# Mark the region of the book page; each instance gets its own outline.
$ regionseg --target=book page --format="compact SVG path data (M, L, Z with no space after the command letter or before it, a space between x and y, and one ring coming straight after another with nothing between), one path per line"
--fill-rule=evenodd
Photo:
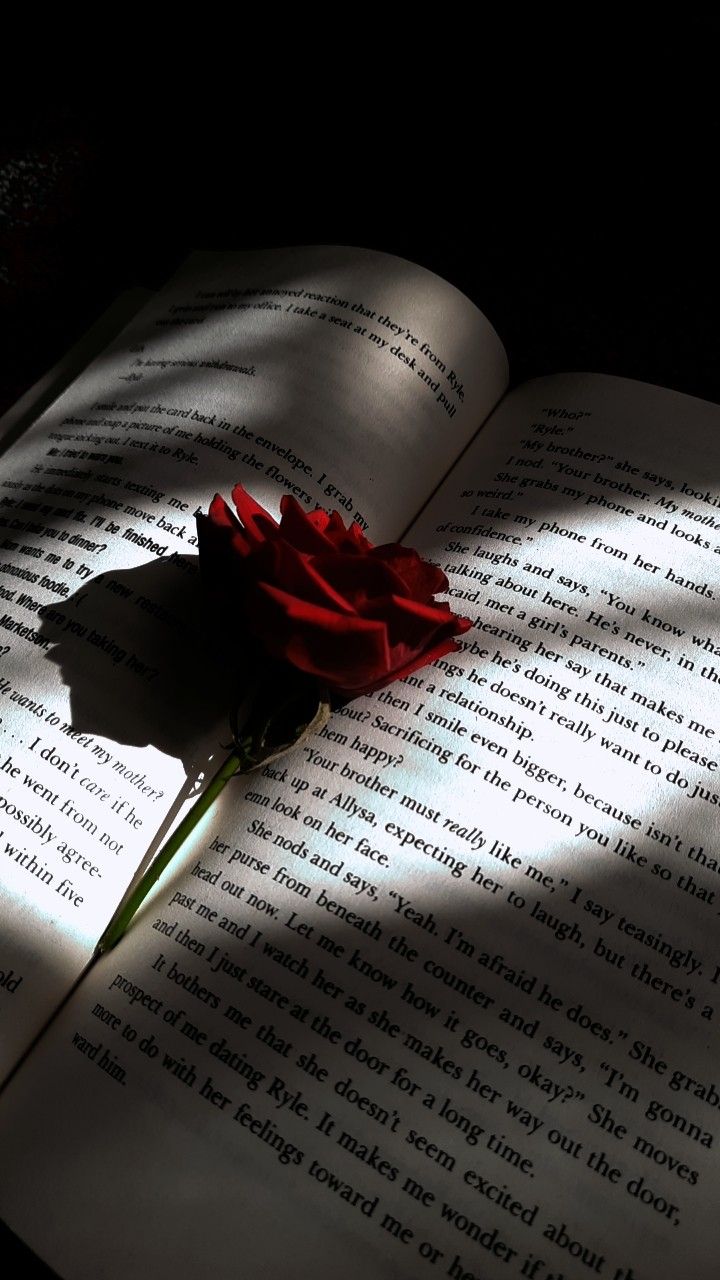
M331 248L198 257L157 295L4 457L0 494L0 1029L0 1076L5 1072L77 976L136 867L179 817L227 736L228 697L202 635L203 607L198 596L193 514L240 480L275 514L283 494L293 494L304 508L336 507L382 542L398 535L501 394L506 378L505 354L489 324L465 297L428 272L385 255Z
M312 742L225 793L182 858L166 874L127 938L95 967L5 1094L0 1109L0 1212L63 1276L80 1277L144 1269L160 1276L235 1276L239 1257L247 1274L368 1277L606 1277L610 1280L711 1280L717 1266L718 1008L716 808L718 637L719 409L688 398L620 380L571 375L530 384L506 398L411 532L414 543L448 571L453 602L473 619L462 650L394 686L348 704ZM67 1229L81 1203L82 1228Z

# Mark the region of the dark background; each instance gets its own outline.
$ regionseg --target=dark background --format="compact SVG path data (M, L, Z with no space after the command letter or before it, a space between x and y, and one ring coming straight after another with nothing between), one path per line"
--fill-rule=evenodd
M39 82L10 104L0 145L0 319L4 332L0 408L8 405L81 335L122 290L136 284L158 287L191 249L330 242L377 247L419 261L457 284L489 315L509 350L513 381L566 368L628 375L720 401L718 349L718 67L720 19L669 16L651 27L586 16L581 27L511 15L470 32L453 28L443 43L427 38L416 62L398 63L397 51L353 33L357 54L291 45L251 62L242 48L224 71L182 65L158 88L153 68L129 58L111 94L101 92L97 72L71 95Z
M521 18L512 9L472 33L445 18L441 27L414 30L418 50L410 59L399 53L410 32L388 45L384 9L372 31L354 31L334 51L315 47L311 35L279 30L270 44L247 32L219 71L220 32L209 62L180 62L163 84L135 51L107 89L101 74L72 76L73 93L39 78L10 99L0 140L0 413L73 344L121 291L138 284L157 288L193 248L229 249L292 243L354 243L400 254L433 269L463 289L488 314L509 351L512 381L566 369L584 369L638 378L720 402L718 131L718 19L669 15L650 26L603 14L577 20ZM51 1275L0 1226L0 1254L11 1274ZM417 11L404 14L417 29Z

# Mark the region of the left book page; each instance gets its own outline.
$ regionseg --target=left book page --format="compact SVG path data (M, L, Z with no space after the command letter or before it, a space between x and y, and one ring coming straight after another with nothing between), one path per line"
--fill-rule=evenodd
M196 255L3 457L0 497L0 1079L9 1071L79 976L126 885L182 813L226 736L224 701L203 670L193 513L240 480L274 513L287 492L309 509L334 506L381 542L398 538L503 392L507 381L506 355L490 324L462 294L420 267L382 254L333 247L231 255Z

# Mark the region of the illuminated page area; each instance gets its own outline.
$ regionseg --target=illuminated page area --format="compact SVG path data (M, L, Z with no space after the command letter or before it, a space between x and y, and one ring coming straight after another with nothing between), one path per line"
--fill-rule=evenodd
M195 568L194 512L240 479L276 514L282 494L293 493L304 507L335 506L381 541L397 536L503 390L506 356L482 315L452 287L408 263L359 251L313 249L193 260L4 457L0 494L0 746L0 1072L8 1068L77 975L137 865L179 807L226 733L227 697L208 676L215 663L205 660ZM480 365L466 359L470 347L481 351Z
M526 1272L661 1277L714 1275L720 1241L712 1201L718 1174L718 957L715 942L720 864L717 841L718 767L717 663L720 533L720 412L716 406L621 379L572 375L533 382L507 398L411 536L447 569L454 605L465 608L476 624L463 638L462 677L440 688L429 719L455 743L455 765L463 770L487 839L478 864L494 905L478 905L477 926L452 944L484 967L489 923L498 950L511 951L533 978L507 997L510 1075L494 1081L504 1092L479 1118L504 1122L511 1145L532 1157L534 1174L553 1188L527 1240L544 1263ZM491 959L493 995L511 978L500 961ZM518 1193L530 1183L510 1176Z
M598 1275L653 1280L715 1276L717 1105L714 807L714 541L717 409L686 398L617 380L576 376L533 383L507 399L411 535L449 571L455 600L475 620L462 653L343 710L315 740L226 795L127 937L90 975L7 1094L1 1113L3 1169L13 1172L0 1204L9 1222L64 1274L90 1277L100 1254L111 1276L141 1264L161 1275L233 1275L241 1255L250 1274L471 1277ZM68 1238L67 1215L81 1197L88 1210L81 1241ZM42 1136L52 1125L53 1149L27 1147L28 1123ZM692 461L677 465L677 438Z

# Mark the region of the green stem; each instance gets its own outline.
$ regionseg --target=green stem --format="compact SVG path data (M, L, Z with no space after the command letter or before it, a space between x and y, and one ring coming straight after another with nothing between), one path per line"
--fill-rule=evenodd
M243 759L237 751L233 751L228 757L182 821L165 843L153 862L137 883L129 888L96 946L94 955L98 956L110 950L123 936L136 913L168 864L232 777L249 766L247 758Z
M318 730L329 719L330 705L328 693L318 682L286 664L266 662L264 675L259 674L233 717L235 750L230 754L177 828L165 843L148 869L130 885L95 948L95 958L111 949L121 938L150 891L167 866L231 778L238 773L246 773L277 758Z

